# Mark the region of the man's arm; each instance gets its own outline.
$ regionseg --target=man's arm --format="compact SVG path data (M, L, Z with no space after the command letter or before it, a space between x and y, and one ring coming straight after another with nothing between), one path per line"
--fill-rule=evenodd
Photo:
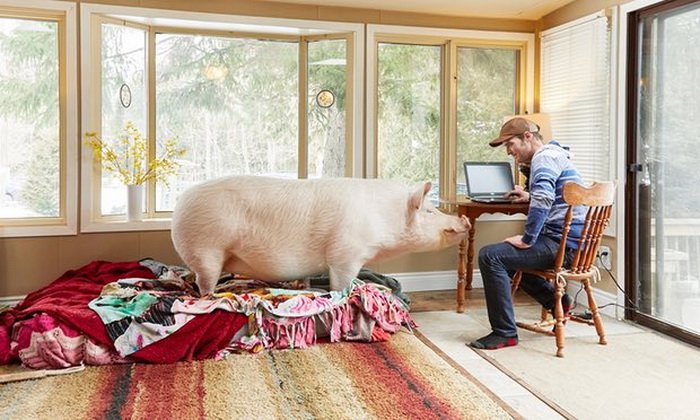
M505 194L505 197L513 203L526 203L530 201L530 196L528 192L524 190L523 186L516 185L514 189Z
M518 235L510 237L507 238L502 241L508 243L517 248L521 249L525 249L529 248L532 244L527 244L522 241L522 235Z

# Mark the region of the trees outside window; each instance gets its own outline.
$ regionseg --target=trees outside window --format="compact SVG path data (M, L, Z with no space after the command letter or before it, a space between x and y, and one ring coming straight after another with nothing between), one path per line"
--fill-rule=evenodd
M61 208L60 155L59 59L58 24L53 21L26 19L0 18L0 97L0 188L0 219L25 218L59 218Z
M455 166L460 169L464 161L506 161L510 159L502 148L493 148L488 145L489 141L497 137L505 116L516 114L518 109L518 90L519 50L511 48L489 48L464 46L457 49L457 98L456 141L457 149ZM466 194L465 175L462 171L458 171L457 194Z
M441 46L386 43L378 43L377 115L377 135L378 177L383 178L396 179L410 184L425 181L439 182L440 133L441 111L440 101L441 95Z
M65 2L34 0L31 9L19 9L28 5L20 2L13 6L12 2L0 6L0 237L45 236L75 234L77 223L77 101L76 5Z
M157 137L161 139L177 136L181 146L187 150L180 173L170 184L170 188L158 184L156 198L156 211L171 211L178 195L185 189L204 180L232 174L260 174L296 178L298 169L298 157L299 43L293 42L198 35L187 35L158 33L156 37L156 107Z

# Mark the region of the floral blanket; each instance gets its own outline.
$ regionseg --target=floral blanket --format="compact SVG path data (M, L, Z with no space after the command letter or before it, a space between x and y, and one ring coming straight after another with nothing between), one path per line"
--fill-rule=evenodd
M324 290L280 288L258 280L234 277L220 283L213 295L201 298L193 294L192 274L176 267L163 272L158 279L123 279L106 285L99 297L88 304L102 319L119 355L125 357L174 334L197 316L222 311L244 315L247 321L217 356L233 351L257 352L272 348L305 348L313 344L320 338L333 342L345 340L368 341L386 340L403 325L414 326L404 302L394 297L390 288L356 280L344 290L328 292ZM287 286L298 288L299 284L288 284Z

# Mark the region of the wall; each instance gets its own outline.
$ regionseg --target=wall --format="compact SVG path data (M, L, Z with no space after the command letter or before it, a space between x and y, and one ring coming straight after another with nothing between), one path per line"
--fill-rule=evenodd
M545 30L562 24L610 7L627 3L633 0L577 0L544 16L541 20L541 26L540 30Z
M95 260L118 261L133 261L148 257L171 264L182 264L172 245L169 231L150 231L148 232L102 233L79 234L75 236L18 238L8 238L0 239L0 297L23 295L49 283L68 270L76 269Z

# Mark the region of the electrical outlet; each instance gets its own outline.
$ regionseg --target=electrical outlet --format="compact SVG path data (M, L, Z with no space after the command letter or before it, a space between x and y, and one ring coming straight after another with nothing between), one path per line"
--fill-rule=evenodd
M612 270L612 253L610 247L606 246L600 246L598 253L598 267L604 268L608 270Z

